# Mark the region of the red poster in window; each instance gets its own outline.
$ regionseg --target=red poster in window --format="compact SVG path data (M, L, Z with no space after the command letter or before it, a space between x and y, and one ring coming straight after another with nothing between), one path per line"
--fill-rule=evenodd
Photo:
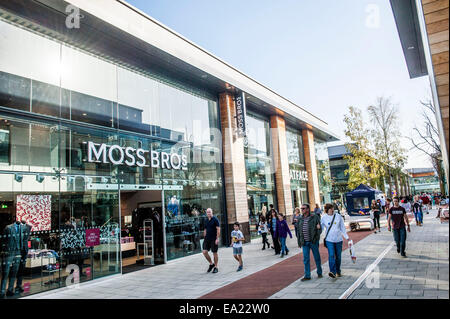
M20 221L24 219L28 224L32 226L31 231L42 231L51 230L51 195L17 195L16 220Z
M94 228L92 229L87 229L86 232L86 245L87 247L91 247L100 245L100 229L98 228Z

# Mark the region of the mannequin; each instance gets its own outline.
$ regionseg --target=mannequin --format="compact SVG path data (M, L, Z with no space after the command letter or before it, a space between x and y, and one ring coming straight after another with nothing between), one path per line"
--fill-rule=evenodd
M161 213L154 208L152 208L153 231L154 239L155 253L155 257L159 258L164 256L163 253L163 231L162 233L163 225Z
M4 233L5 236L2 250L4 254L3 258L2 269L2 277L0 291L0 298L4 298L5 296L6 285L9 278L8 289L6 292L6 296L14 296L14 284L20 263L21 255L21 246L23 235L23 228L20 221L16 221L16 222L10 225L6 226Z
M23 234L21 242L21 257L17 275L17 281L15 291L17 293L21 293L25 291L22 287L23 276L24 274L27 257L29 248L28 247L28 242L30 237L32 226L28 224L27 224L25 219L22 219L21 222L22 232Z
M174 194L169 201L168 206L168 211L171 211L174 217L178 215L179 203L179 202Z

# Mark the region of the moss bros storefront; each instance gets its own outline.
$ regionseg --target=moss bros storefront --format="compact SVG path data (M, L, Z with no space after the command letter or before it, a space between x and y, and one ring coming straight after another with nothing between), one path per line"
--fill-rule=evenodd
M319 181L317 177L315 143L335 140L326 123L281 97L122 1L112 1L106 12L98 2L85 0L69 1L12 1L0 3L0 185L0 221L2 276L0 294L10 298L21 297L103 277L142 269L201 252L206 209L211 207L221 223L221 245L227 245L232 224L239 220L247 240L257 236L258 215L263 207L272 204L290 218L294 207L304 202L320 203ZM66 23L74 11L80 26L71 29Z

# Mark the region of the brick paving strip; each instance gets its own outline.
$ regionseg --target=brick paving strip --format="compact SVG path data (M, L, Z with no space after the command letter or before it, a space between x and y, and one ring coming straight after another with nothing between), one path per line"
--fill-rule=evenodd
M342 259L342 272L350 274L338 279L332 279L328 277L328 254L327 250L323 245L323 241L321 238L319 250L323 264L322 267L324 278L319 279L315 272L316 266L314 260L311 255L311 268L312 280L307 282L301 282L300 280L304 275L304 267L302 253L293 256L277 264L248 276L202 296L200 299L225 299L229 298L240 299L293 298L339 298L357 279L364 271L366 266L382 252L392 241L392 234L387 231L385 227L383 233L389 233L388 239L381 243L381 245L372 245L368 246L363 243L356 245L357 243L365 240L374 231L367 231L349 232L349 236L353 241L357 250L357 263L353 264L350 258L347 244L344 240ZM384 213L381 221L382 227L387 224ZM409 216L410 221L414 218ZM289 286L296 286L293 288Z
M270 267L255 273L216 290L199 298L202 299L244 299L248 298L257 299L266 299L292 283L298 279L303 277L304 273L304 265L301 253L292 256L283 261L276 264ZM374 232L370 231L359 231L350 234L351 238L355 244ZM328 255L327 250L323 244L323 240L321 240L319 250L322 262L328 260ZM313 257L311 260L311 272L313 277L315 275L313 271L316 267ZM344 240L343 250L348 248L347 244ZM327 274L323 268L325 277Z

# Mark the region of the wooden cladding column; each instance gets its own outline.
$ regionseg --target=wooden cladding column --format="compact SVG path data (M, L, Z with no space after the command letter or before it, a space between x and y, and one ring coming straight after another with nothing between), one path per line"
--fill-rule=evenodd
M449 0L421 0L428 39L432 61L432 64L437 93L436 99L439 99L440 117L442 121L442 127L439 122L438 125L443 131L440 138L442 153L444 161L444 167L446 174L447 184L449 180L449 168L448 164L449 148L449 62Z
M222 145L224 164L224 183L226 195L226 201L228 224L230 233L233 228L233 224L237 221L241 224L241 229L247 242L250 242L250 235L246 181L246 173L244 153L244 143L243 138L239 138L236 133L236 113L233 95L228 93L223 93L219 95L219 101L221 121L222 137Z
M275 173L275 179L277 196L278 208L279 212L285 214L290 222L293 212L290 180L289 165L287 151L286 130L285 121L282 117L275 115L270 118L273 149L273 154Z
M320 200L320 196L318 178L318 174L316 161L316 157L314 143L314 137L313 132L309 129L302 129L302 136L304 148L305 161L305 165L308 175L308 193L311 209L312 212L316 204L321 205Z

